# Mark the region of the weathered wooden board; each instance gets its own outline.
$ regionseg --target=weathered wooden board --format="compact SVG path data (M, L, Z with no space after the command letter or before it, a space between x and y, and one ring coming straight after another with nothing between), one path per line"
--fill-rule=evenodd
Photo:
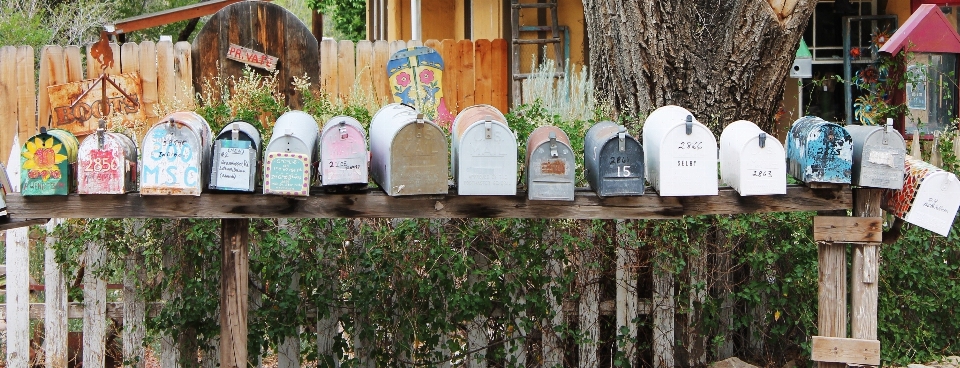
M109 302L104 305L106 305L106 317L117 321L123 320L124 302ZM67 304L67 317L70 319L82 319L84 306L82 302L72 302ZM29 311L30 319L36 319L41 320L45 318L46 305L43 303L29 303ZM148 316L153 317L158 315L164 304L157 302L152 303L147 303L147 309ZM0 319L4 318L6 311L6 304L0 304Z
M376 102L382 106L392 99L390 92L390 86L389 81L381 71L386 70L386 66L389 59L389 45L387 41L379 40L374 42L373 47L374 57L373 55L372 71L373 75L377 77L373 79Z
M109 78L121 88L123 93L108 82L100 80L88 80L47 87L46 91L49 96L49 102L52 115L52 127L66 130L78 136L89 134L97 130L99 120L117 114L121 114L126 124L132 125L137 121L142 121L146 118L143 107L140 103L142 93L140 89L140 77L138 72L128 74L110 75ZM107 83L106 93L107 115L103 115L102 106L104 101L101 83ZM127 94L133 101L127 99L122 93ZM89 90L87 94L82 94Z
M445 77L442 82L442 87L447 98L447 108L455 115L466 107L459 105L459 99L460 59L459 49L455 40L449 39L445 39L438 50L443 58L445 66Z
M17 50L17 88L18 92L17 105L19 121L19 137L26 137L38 132L36 116L37 102L35 98L37 87L35 82L36 74L34 66L34 49L30 46L20 46Z
M826 362L845 363L849 365L855 365L859 364L876 366L880 364L880 341L876 340L863 340L859 339L813 336L812 341L812 354L811 359L820 362Z
M723 188L718 196L680 197L661 197L654 195L601 199L586 188L578 189L574 202L528 201L526 192L518 191L517 196L458 196L454 194L401 197L389 197L377 188L366 193L340 194L321 194L317 191L309 197L294 198L266 195L206 193L198 197L186 196L142 197L138 194L52 197L23 197L18 194L7 195L9 217L14 220L48 217L67 218L258 218L282 218L301 217L324 218L346 217L367 218L576 218L589 219L678 218L684 215L786 212L833 210L846 210L852 206L851 190L815 190L800 186L790 186L786 195L742 197L730 188Z
M328 39L322 41L319 47L320 49L320 70L319 81L320 89L326 94L327 98L336 98L339 91L338 87L339 83L338 74L338 42Z
M462 40L457 43L460 54L459 90L457 98L458 105L461 109L469 106L474 105L474 92L476 84L474 66L474 46L472 42L468 40Z
M226 58L231 43L269 55L277 57L277 84L292 109L302 107L302 97L292 84L294 77L310 76L313 92L318 92L317 78L320 74L318 41L306 26L293 14L278 5L269 2L245 1L227 6L216 13L205 24L198 34L193 44L193 74L197 76L194 80L194 87L202 95L204 91L204 80L217 76L228 78L232 76L241 77L245 64ZM266 71L254 69L255 73L266 73Z
M814 230L813 235L815 241L838 242L851 242L855 243L868 242L876 242L878 243L882 241L882 218L878 217L857 217L835 216L818 216L814 218Z
M475 41L475 63L476 71L475 76L476 80L475 89L475 103L480 104L492 104L492 82L490 73L494 66L493 65L491 50L491 44L489 40L482 39Z
M508 111L509 105L509 80L510 76L507 72L508 68L508 49L506 40L502 39L495 39L491 41L491 56L492 68L488 71L491 73L492 93L490 104L496 107L502 111Z
M17 48L13 46L5 46L0 49L0 121L4 122L0 127L0 155L4 156L1 160L7 160L6 155L10 152L10 148L13 142L13 137L18 134L17 97L16 64ZM20 137L21 144L28 137Z
M350 40L341 40L338 44L337 60L338 62L338 96L343 101L349 101L351 96L356 76L356 67L355 58L356 54L354 42Z

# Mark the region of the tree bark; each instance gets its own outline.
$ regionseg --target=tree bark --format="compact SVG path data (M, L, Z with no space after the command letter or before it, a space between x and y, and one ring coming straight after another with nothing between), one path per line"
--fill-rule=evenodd
M753 121L766 131L772 131L774 116L780 105L786 76L794 58L796 47L817 2L813 0L583 0L587 27L591 71L601 101L607 101L619 115L645 115L658 107L670 104L682 106L694 113L704 123L715 122L714 129L718 131L719 125L741 119Z

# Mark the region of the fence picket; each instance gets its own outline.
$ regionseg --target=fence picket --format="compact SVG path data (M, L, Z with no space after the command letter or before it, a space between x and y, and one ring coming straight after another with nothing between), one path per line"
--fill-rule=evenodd
M143 368L145 365L143 341L145 337L145 301L141 289L146 286L146 273L144 268L145 260L140 235L144 231L145 219L127 219L125 225L127 237L132 238L133 245L125 258L126 269L123 278L123 331L122 338L123 360L130 363L130 368Z
M491 98L492 100L491 104L506 114L509 107L509 79L507 59L508 52L506 40L502 39L496 39L491 42L491 57L492 65L490 78L492 82Z
M376 75L372 68L374 60L373 45L370 41L362 40L357 42L356 47L356 60L357 90L353 93L358 93L366 99L373 99L376 95L373 86L374 75Z
M184 41L174 44L174 74L176 89L175 93L180 104L180 108L190 110L195 108L192 62L192 56L191 43Z
M442 46L441 41L434 39L429 39L424 42L423 46L425 46L431 48L435 50L442 55Z
M458 113L464 106L458 106L459 86L457 82L459 81L459 50L455 40L450 39L446 39L441 42L439 51L444 62L444 77L442 87L446 104L448 108L454 114Z
M398 51L402 50L407 48L407 42L406 42L402 40L394 40L389 43L390 48L389 55L391 56Z
M101 368L105 367L106 329L106 281L102 279L100 270L105 267L106 259L106 250L102 240L98 239L86 244L86 268L83 279L84 287L83 293L84 299L83 337L83 366L89 368Z
M86 74L80 79L89 79L96 78L100 73L102 66L101 62L97 59L92 56L92 51L91 49L93 45L92 43L85 45L86 65Z
M374 52L372 68L372 72L375 77L372 82L374 86L376 102L381 106L392 100L390 89L389 80L386 74L387 62L390 56L389 51L389 45L387 41L379 40L373 43Z
M616 330L618 334L625 328L627 332L621 346L618 346L619 351L623 351L626 358L628 367L636 367L636 346L635 339L637 338L638 326L634 319L639 315L637 290L638 282L638 273L637 269L639 262L637 255L637 245L629 244L628 226L626 220L616 220L617 249L616 282Z
M0 149L3 154L10 152L11 142L11 138L18 133L18 125L17 106L18 102L17 81L16 73L17 73L16 61L17 55L17 48L12 46L5 46L0 49L0 118L5 124L2 131L0 131L0 136L4 137L4 141ZM21 143L28 137L20 137Z
M336 41L327 39L321 42L320 47L320 88L328 98L334 98L338 96L338 46Z
M40 126L51 126L52 122L52 113L47 92L47 86L66 83L67 77L64 49L60 46L51 46L47 45L41 49L38 91L37 97L38 103L38 122Z
M356 74L355 49L353 41L349 40L341 40L338 45L338 92L337 96L344 102L349 101L354 83Z
M83 73L82 54L81 48L78 46L72 45L64 48L64 52L66 59L66 73L67 79L64 83L80 81L84 79Z
M55 246L58 241L53 232L62 219L51 219L46 225L47 235L44 246L44 282L45 286L44 297L45 308L44 315L44 342L45 362L47 368L66 368L68 361L68 351L67 347L68 329L67 297L66 280L61 265L57 262Z
M132 42L128 42L121 45L120 64L120 73L124 74L128 73L139 72L140 68L140 64L139 59L140 55L139 50L139 45Z
M173 106L173 102L176 96L176 80L174 72L174 54L172 41L161 41L156 44L157 75L158 97L158 101L162 109L168 109Z
M476 84L474 70L474 47L473 42L466 40L462 40L457 43L460 54L460 69L458 82L459 88L457 99L458 111L470 106L474 104L474 92Z
M116 43L111 42L110 46L112 53L113 59L111 63L106 70L107 73L111 75L120 74L121 70L121 52L120 45ZM89 78L96 78L103 72L98 72Z
M142 94L141 103L147 119L147 126L151 125L158 118L155 107L159 100L158 93L157 56L156 44L151 41L143 41L139 46L139 56Z
M26 137L37 132L36 115L36 86L35 82L36 72L34 66L34 49L30 46L21 46L17 48L17 66L18 70L16 75L18 96L17 97L17 105L19 124L19 133L21 137Z
M493 66L491 51L491 44L489 40L477 40L475 43L476 52L475 57L476 74L475 75L476 80L474 96L476 104L492 104L491 96L492 88L492 82L490 73Z
M420 40L409 40L407 41L406 42L406 46L407 48L414 47L419 47L423 46L423 42Z
M578 283L581 288L581 295L579 301L579 327L582 338L579 345L579 358L578 367L595 368L599 366L598 352L600 333L600 313L599 304L601 295L600 284L600 270L592 265L596 264L602 256L594 249L580 249L577 257L581 259L578 263L581 268L578 272ZM587 225L586 240L595 240L595 235Z

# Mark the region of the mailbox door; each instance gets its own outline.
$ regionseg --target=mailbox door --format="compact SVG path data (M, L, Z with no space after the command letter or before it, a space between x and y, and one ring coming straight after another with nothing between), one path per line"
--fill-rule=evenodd
M205 147L199 134L188 126L178 122L162 122L153 126L146 134L142 147L141 187L140 194L145 195L200 195L204 186L205 172L204 163L206 158Z
M257 150L252 140L248 136L243 139L218 139L215 144L213 158L210 189L250 192L254 192L257 170Z
M563 142L557 141L557 157L553 157L550 140L539 145L529 154L528 165L528 200L561 200L570 201L574 200L575 161L572 150Z
M323 186L353 184L368 184L368 156L365 135L354 126L345 124L341 127L326 128L321 139L321 153L320 172Z
M905 161L905 169L904 184L901 190L887 191L885 195L884 209L906 221L944 236L948 235L960 205L960 182L954 174L942 170L928 163L908 157Z
M883 127L869 126L845 126L852 138L853 144L853 151L852 184L867 187L894 189L899 189L903 187L903 175L904 161L906 154L906 145L901 135L892 129L888 133Z
M25 196L40 195L68 195L71 189L71 163L76 162L79 145L76 139L67 131L51 130L46 133L42 133L28 139L21 149L21 194Z
M784 150L779 142L773 137L767 135L763 148L759 144L759 140L756 136L748 141L740 152L738 170L739 182L736 189L741 196L786 194L786 164Z
M302 153L272 152L268 152L264 161L264 194L292 195L293 196L309 196L310 170L310 156Z
M633 137L625 136L623 148L621 152L619 137L614 137L606 142L600 151L598 165L600 177L599 188L594 189L600 197L613 196L631 196L642 195L645 189L643 148Z
M89 135L81 144L78 161L78 194L124 194L128 187L128 179L127 149L120 140L109 134L105 133L102 137L103 143L101 147L99 142L101 138L96 134Z
M431 194L447 194L449 166L447 149L448 145L446 137L440 128L432 123L409 123L396 133L390 145L390 156L389 165L386 169L389 173L389 188L384 188L389 195L393 196Z
M466 131L459 135L458 171L455 175L457 181L458 195L515 195L517 185L517 155L518 147L516 139L512 132L504 124L494 121L489 122L479 121L471 125Z
M661 196L683 196L718 195L717 160L717 147L715 138L710 130L703 126L698 124L693 125L690 134L686 134L686 127L680 124L666 132L660 143L659 177L657 190Z

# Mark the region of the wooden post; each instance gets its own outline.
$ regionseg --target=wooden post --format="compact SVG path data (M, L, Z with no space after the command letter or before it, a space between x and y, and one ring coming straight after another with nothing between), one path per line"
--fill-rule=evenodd
M581 288L581 294L579 302L579 326L583 339L579 346L579 362L578 366L588 368L595 368L599 366L598 352L600 328L599 324L600 282L599 283L600 273L597 268L598 260L599 246L595 245L594 238L590 222L586 220L580 224L587 229L585 236L592 247L578 250L579 263L578 282Z
M671 368L675 366L674 349L674 315L675 311L674 290L674 276L671 269L672 265L668 262L656 262L660 265L653 268L653 296L652 300L653 318L653 340L654 368Z
M853 256L851 288L851 308L852 314L851 337L855 339L877 340L878 277L879 265L878 244L857 244L853 246ZM853 215L859 217L882 217L881 203L883 190L874 188L855 188L854 193L854 200Z
M819 270L818 313L818 332L820 336L831 337L846 337L846 248L845 244L820 243L818 264ZM830 363L818 362L818 368L842 368L846 365L840 363Z
M67 347L68 328L67 309L67 294L66 281L62 269L56 259L56 253L54 247L59 240L51 234L62 219L51 219L46 225L47 236L45 241L44 292L45 302L44 323L45 335L44 342L45 362L47 368L66 368L68 360Z
M563 323L563 314L562 304L559 300L563 297L562 293L557 296L557 290L560 286L558 281L562 275L562 263L551 250L550 258L546 271L549 280L547 286L547 300L551 316L549 320L544 321L544 325L549 326L543 332L542 336L543 360L543 367L552 367L563 366L563 342L556 329ZM555 248L559 238L552 226L548 226L544 234L544 247L551 249Z
M29 364L29 340L30 336L29 305L29 251L28 228L24 227L6 231L6 321L7 327L6 358L7 366L11 368L26 368Z
M84 288L83 293L84 297L83 322L83 359L84 367L101 368L105 367L106 331L106 283L100 274L100 270L105 266L106 258L106 250L101 238L86 243L86 267L83 278Z
M124 361L130 362L130 367L141 368L145 367L143 342L145 335L145 301L140 291L146 283L146 274L143 265L145 261L140 235L144 227L144 219L130 219L125 222L127 238L133 240L125 259L126 268L123 283L123 324L124 328L122 340Z
M278 368L300 368L300 341L299 336L288 336L278 348ZM287 234L290 239L297 239L300 231L297 225L290 224L289 220L285 218L277 219L280 231ZM299 273L294 273L289 288L295 290L299 290ZM289 249L289 244L284 244L284 247ZM289 255L292 257L296 255Z
M342 313L339 305L332 305L328 307L323 303L317 303L317 346L318 362L317 366L320 368L330 368L339 367L339 361L337 356L334 351L334 346L337 340L339 319ZM323 265L329 269L338 270L338 263L336 257L324 257ZM321 285L329 290L336 290L337 286L336 284L337 280L331 279ZM333 228L333 221L328 221L325 226L328 231ZM348 248L349 243L343 244L344 248Z
M221 219L222 252L223 256L221 275L221 333L220 356L221 366L227 368L247 368L247 320L249 265L249 243L248 239L249 219Z
M636 367L638 362L637 358L636 341L638 337L638 326L635 320L639 315L639 303L637 290L638 284L638 269L639 261L637 253L640 244L633 244L634 237L629 236L629 228L626 220L616 220L617 255L616 276L616 330L619 335L622 328L626 327L626 336L618 336L623 343L617 348L623 352L628 361L627 367Z

